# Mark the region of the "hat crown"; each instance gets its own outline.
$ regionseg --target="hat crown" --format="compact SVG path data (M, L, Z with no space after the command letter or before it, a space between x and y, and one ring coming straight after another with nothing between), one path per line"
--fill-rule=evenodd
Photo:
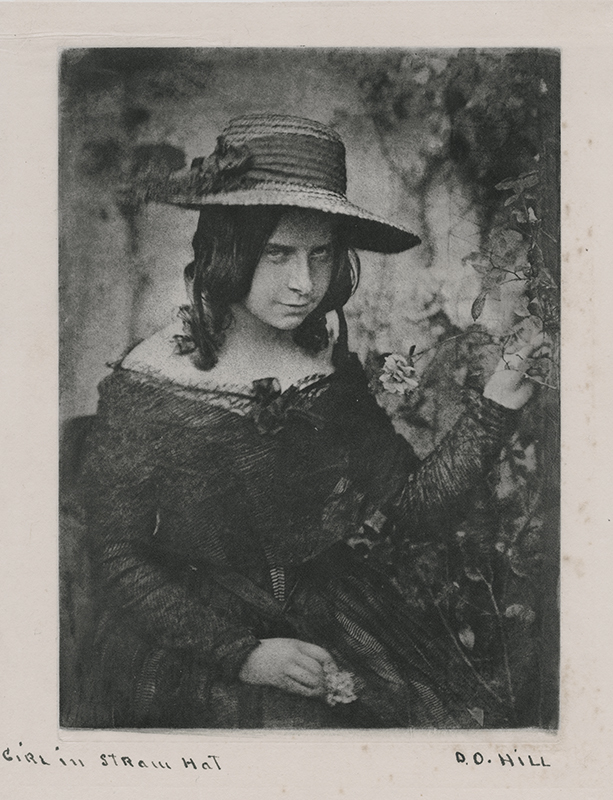
M342 144L342 138L332 127L310 119L287 115L261 113L241 116L230 120L221 135L233 144L244 144L254 139L265 138L275 135L284 136L310 136Z
M220 136L217 151L223 152L225 148L242 148L249 154L249 163L243 172L240 185L251 188L264 184L281 184L319 188L345 197L347 183L344 145L339 135L331 128L316 121L291 116L267 114L258 114L238 117L230 121Z

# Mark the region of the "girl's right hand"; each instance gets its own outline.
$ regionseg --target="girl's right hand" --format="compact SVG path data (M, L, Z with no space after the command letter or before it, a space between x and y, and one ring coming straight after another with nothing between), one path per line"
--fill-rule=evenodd
M316 645L290 638L272 638L263 640L260 644L247 658L239 674L240 680L246 683L260 685L267 685L307 697L319 697L325 695L324 665L334 665L333 659L327 651Z

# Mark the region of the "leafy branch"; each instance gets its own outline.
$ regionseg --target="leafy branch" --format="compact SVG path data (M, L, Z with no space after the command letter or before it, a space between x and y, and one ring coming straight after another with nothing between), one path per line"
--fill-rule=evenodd
M523 283L523 291L514 301L513 314L521 319L511 331L511 337L519 341L529 339L535 332L542 331L548 348L542 352L541 357L533 360L528 378L544 387L556 389L555 376L558 365L558 336L560 324L559 287L546 265L542 243L543 236L553 237L545 232L536 210L539 198L536 193L540 183L540 176L536 169L499 182L495 187L499 191L510 191L511 195L504 200L504 208L509 209L511 220L494 230L490 236L489 247L471 254L465 258L481 278L481 289L471 308L472 319L477 322L483 313L487 299L501 301L501 287L510 280Z

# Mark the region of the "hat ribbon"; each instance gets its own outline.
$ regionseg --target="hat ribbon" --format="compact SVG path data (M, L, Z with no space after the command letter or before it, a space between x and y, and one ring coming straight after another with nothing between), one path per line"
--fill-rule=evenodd
M251 167L252 157L247 144L237 145L229 144L223 136L219 136L214 152L207 158L201 157L193 159L190 169L189 184L189 189L197 195L213 194L225 191L231 191L239 187L239 178Z
M188 173L169 175L168 170L155 163L150 163L133 178L129 186L122 187L121 192L133 201L145 202L163 200L175 193L188 194L195 197L238 189L240 179L251 166L252 156L247 145L233 145L228 143L223 136L219 136L214 152L207 158L201 157L193 159Z

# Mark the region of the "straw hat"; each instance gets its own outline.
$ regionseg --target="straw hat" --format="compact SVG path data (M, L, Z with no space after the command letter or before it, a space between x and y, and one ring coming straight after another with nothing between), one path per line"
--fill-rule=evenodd
M147 184L146 199L196 209L211 205L243 206L248 205L290 206L318 210L343 217L351 246L386 253L401 252L419 244L420 239L405 228L387 221L349 202L346 197L345 146L336 131L318 122L297 117L267 114L257 114L232 119L218 139L216 149L210 157L194 159L190 169Z

